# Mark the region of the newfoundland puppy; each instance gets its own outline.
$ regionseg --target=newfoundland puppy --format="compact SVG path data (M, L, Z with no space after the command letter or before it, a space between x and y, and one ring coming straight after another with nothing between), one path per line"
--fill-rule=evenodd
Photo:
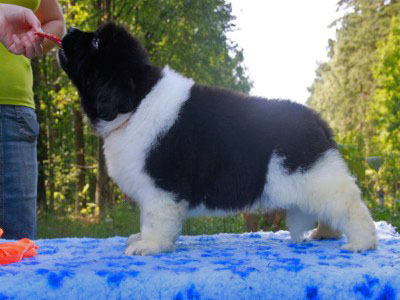
M342 247L353 252L376 248L375 226L368 210L360 198L360 191L335 145L330 128L315 112L304 106L289 101L273 100L250 96L225 89L196 84L192 79L184 77L168 67L159 68L150 64L148 55L139 42L122 27L109 23L94 32L83 32L72 27L63 39L58 55L60 64L79 91L82 106L92 125L104 140L104 150L109 174L124 192L139 205L141 212L141 232L129 237L125 253L143 255L173 251L184 220L188 216L229 214L244 211L269 210L280 208L287 210L287 224L293 242L302 242L306 231L319 222L310 238L339 238L343 232L349 241Z

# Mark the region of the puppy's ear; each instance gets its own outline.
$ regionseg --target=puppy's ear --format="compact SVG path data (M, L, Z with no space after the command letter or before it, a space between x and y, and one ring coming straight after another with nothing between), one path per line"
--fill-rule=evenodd
M96 107L97 117L106 121L111 121L115 119L118 115L118 114L130 112L134 109L135 97L135 86L133 80L126 81L122 81L117 79L113 79L113 80L104 85L97 95L96 103Z

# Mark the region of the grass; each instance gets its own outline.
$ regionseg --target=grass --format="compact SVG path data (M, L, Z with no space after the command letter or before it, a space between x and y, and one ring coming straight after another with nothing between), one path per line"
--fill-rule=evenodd
M82 217L76 218L72 216L52 213L45 213L39 215L37 223L37 238L52 238L75 237L87 237L104 238L118 235L119 236L126 236L139 231L140 226L139 215L139 211L135 206L123 203L115 206L113 209L109 211L109 216L100 222L91 221L88 217Z
M140 213L138 208L134 205L128 202L124 202L114 206L108 213L108 217L100 222L95 222L86 217L74 218L68 215L52 214L40 214L38 218L37 238L85 237L104 238L115 236L127 236L140 231ZM188 219L183 223L182 235L216 234L222 232L231 233L241 233L247 231L245 221L241 214L228 217L205 217ZM375 221L385 220L394 226L400 229L400 218L397 211L393 212L386 208L375 207L370 208ZM279 228L284 230L284 227Z
M128 236L131 234L139 232L140 226L140 213L138 208L132 204L125 202L113 207L106 218L100 222L95 222L86 217L75 218L69 215L51 214L40 214L38 218L37 231L37 239L50 238L77 237L84 237L105 238L113 236ZM226 217L205 217L189 219L185 221L183 225L182 234L187 235L214 234L222 232L233 233L240 233L246 231L245 221L241 215Z
M390 224L395 227L398 232L400 232L400 215L399 208L392 210L386 207L380 207L376 206L371 208L370 209L371 213L374 220L376 221L380 221L382 220L386 221Z

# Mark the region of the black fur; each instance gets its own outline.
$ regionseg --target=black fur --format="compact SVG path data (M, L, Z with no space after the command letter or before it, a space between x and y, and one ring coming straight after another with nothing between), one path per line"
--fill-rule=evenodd
M187 200L192 208L202 203L208 208L239 209L252 204L261 194L265 184L268 164L273 152L285 157L284 164L289 173L298 170L303 172L310 168L325 151L336 147L329 127L316 113L306 107L289 101L269 100L248 96L223 89L197 85L193 85L190 97L183 106L176 122L151 150L147 157L145 166L148 173L159 187L177 195L177 200ZM147 55L137 40L132 37L123 29L113 24L109 24L94 32L85 32L74 30L65 36L62 43L63 49L59 54L61 65L79 90L83 108L93 124L100 119L111 121L120 113L134 111L146 95L161 77L160 69L149 64ZM99 46L97 50L93 45L94 38L99 38Z
M79 91L82 107L93 124L100 119L108 121L114 120L119 113L124 113L133 111L137 108L141 101L161 77L160 69L150 65L147 53L136 39L132 38L125 29L112 23L108 23L94 32L84 32L74 28L69 30L62 40L62 47L59 51L59 62ZM94 45L93 40L98 38L98 49Z
M268 164L273 151L285 157L284 164L290 173L297 170L305 171L327 150L335 147L330 129L318 115L306 107L289 101L273 100L251 97L223 89L197 85L192 88L191 95L180 113L179 118L169 131L150 152L146 164L147 170L161 188L176 193L179 199L185 199L193 208L202 202L207 208L240 209L252 204L261 194L265 185Z

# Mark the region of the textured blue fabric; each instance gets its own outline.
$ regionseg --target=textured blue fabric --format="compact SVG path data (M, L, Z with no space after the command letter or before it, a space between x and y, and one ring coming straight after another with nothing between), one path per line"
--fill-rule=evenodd
M346 240L332 241L308 242L297 245L290 243L288 232L240 234L223 234L208 236L183 236L177 241L177 252L146 257L123 255L126 238L118 237L103 239L77 238L42 240L36 241L40 247L38 256L10 265L0 266L0 299L215 299L400 299L400 237L391 226L384 222L378 222L379 249L359 254L354 254L338 249Z
M4 238L13 239L19 239L25 237L34 239L36 232L36 206L37 184L38 171L37 167L36 148L37 138L39 131L39 127L34 110L28 107L9 105L0 105L0 226L4 231Z

